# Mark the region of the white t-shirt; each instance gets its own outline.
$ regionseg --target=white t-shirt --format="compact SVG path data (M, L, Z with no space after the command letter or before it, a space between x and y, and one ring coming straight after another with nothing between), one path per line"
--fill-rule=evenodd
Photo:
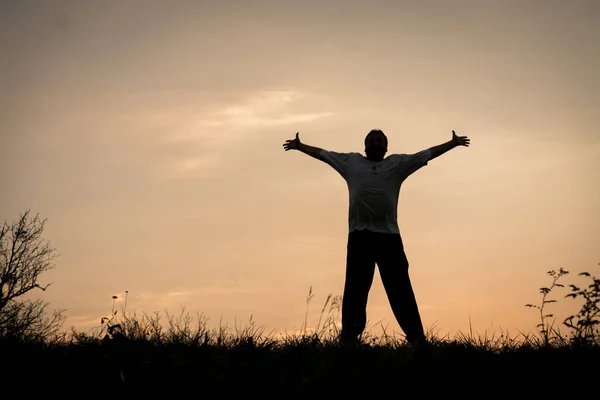
M341 153L324 150L320 152L320 159L335 169L347 182L349 193L349 231L367 229L375 232L392 233L399 234L397 219L397 209L401 183L410 175L427 164L431 157L431 150L427 149L413 154L392 154L381 161L371 161L359 153Z

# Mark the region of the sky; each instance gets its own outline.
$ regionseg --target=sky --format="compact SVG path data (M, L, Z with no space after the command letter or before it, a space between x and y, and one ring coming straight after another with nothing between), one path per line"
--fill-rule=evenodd
M580 271L598 274L600 225L600 82L600 3L593 1L431 1L284 0L210 1L0 1L0 6L0 185L0 218L10 223L27 209L46 220L44 236L58 252L54 269L40 276L40 283L52 283L48 290L29 293L49 303L49 309L66 309L66 327L90 330L112 311L114 296L136 314L159 312L202 314L210 325L245 325L250 318L268 331L293 332L301 328L307 312L308 328L315 327L327 295L342 296L345 270L348 194L345 182L331 167L299 152L283 150L282 144L299 132L303 143L335 151L364 153L363 139L370 129L382 129L389 138L388 154L411 153L448 141L453 131L471 139L470 147L455 148L413 174L402 184L397 217L410 265L410 274L425 328L440 335L533 332L540 317L524 304L541 302L540 288L551 283L547 271L563 268L571 271L563 283L581 283ZM369 333L401 334L376 271L367 309ZM578 300L564 299L568 289L558 290L549 309L561 319L579 310Z

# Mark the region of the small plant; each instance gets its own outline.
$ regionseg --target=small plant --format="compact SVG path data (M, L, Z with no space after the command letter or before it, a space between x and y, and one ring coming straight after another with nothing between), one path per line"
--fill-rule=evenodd
M342 296L334 296L330 293L326 299L319 315L319 319L315 328L311 329L312 333L310 336L312 337L313 341L320 341L324 339L331 339L336 338L339 334L339 328L336 321L341 310ZM303 338L307 338L309 306L314 297L312 286L310 286L308 295L306 298L306 309L304 322L301 329Z
M105 331L103 339L107 340L123 334L123 330L122 325L118 323L116 317L119 310L115 310L115 303L118 298L116 295L112 295L113 303L112 309L110 317L101 317L101 323L104 327L101 333Z
M592 276L587 272L582 272L578 275L590 278L592 282L585 288L581 288L573 284L568 285L572 291L564 297L566 298L583 298L584 302L577 314L568 317L564 319L563 324L571 330L571 334L568 340L560 334L559 330L554 328L554 315L550 313L546 313L545 307L547 304L556 302L556 300L548 299L549 294L555 287L565 287L557 281L570 272L561 268L558 272L553 270L547 273L553 278L551 286L539 288L542 295L541 305L526 304L527 307L531 307L539 309L541 322L537 325L545 347L560 341L562 345L569 343L575 345L594 345L600 343L600 279Z
M302 328L303 334L303 336L306 336L306 332L307 328L308 318L309 304L311 300L312 300L314 296L312 293L312 286L310 286L308 295L306 299L306 305L305 318L304 323Z
M575 315L570 316L564 320L563 324L572 330L572 340L574 344L593 344L596 340L600 340L600 310L599 306L600 302L600 279L592 276L587 272L583 272L578 275L588 277L593 281L587 288L580 288L573 284L569 285L572 292L564 297L576 299L582 297L585 301L579 312Z
M557 330L554 329L554 315L550 313L546 313L545 306L548 304L557 302L555 300L547 298L554 288L559 287L565 287L558 282L560 278L569 273L569 271L560 268L558 272L554 270L548 271L548 275L552 277L552 284L548 287L544 287L540 288L540 292L542 295L542 300L540 305L526 304L526 307L538 308L540 315L540 323L536 325L542 338L544 346L549 346L554 339L561 337Z
M321 337L327 336L331 338L336 338L339 334L339 328L337 324L338 317L341 311L342 299L342 295L333 296L330 293L327 297L320 314L316 329L315 334ZM324 315L326 319L322 319Z

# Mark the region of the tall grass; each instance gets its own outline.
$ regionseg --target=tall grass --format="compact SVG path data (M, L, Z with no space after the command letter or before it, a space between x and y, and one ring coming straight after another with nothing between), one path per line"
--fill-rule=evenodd
M191 315L184 307L177 315L168 312L138 315L135 310L116 310L114 301L110 315L102 318L98 329L86 332L71 330L44 342L31 343L8 338L0 341L1 360L0 374L8 383L31 379L50 386L82 384L92 386L109 384L140 388L155 385L195 385L204 389L215 388L231 393L277 394L311 396L318 392L338 394L344 390L353 395L367 390L371 395L398 385L418 388L417 382L425 377L432 379L433 389L441 382L448 384L447 391L460 390L462 381L497 386L495 392L528 384L528 377L537 374L559 374L561 385L577 385L580 394L593 387L600 356L600 280L585 272L579 274L591 282L586 286L566 285L571 290L564 298L582 303L579 312L562 320L563 333L550 309L557 300L551 297L559 290L567 290L562 283L569 271L548 271L551 283L540 289L540 303L524 305L536 309L540 320L537 332L511 336L504 332L476 335L472 332L441 337L433 330L426 332L430 345L425 353L415 354L402 336L388 334L384 328L382 335L364 334L360 345L351 348L338 343L342 297L329 295L324 302L316 326L308 327L308 307L313 298L311 287L306 300L307 311L300 331L282 334L267 330L251 319L243 326L211 326L202 314ZM543 385L531 383L538 395L547 390L550 395L558 393Z

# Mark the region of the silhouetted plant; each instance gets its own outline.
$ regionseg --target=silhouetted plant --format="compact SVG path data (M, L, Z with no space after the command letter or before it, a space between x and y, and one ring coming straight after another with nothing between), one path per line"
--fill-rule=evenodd
M342 296L333 296L329 294L321 311L315 332L319 337L327 336L331 338L335 338L339 335L338 318L341 311ZM324 315L326 319L323 319Z
M311 338L318 341L326 338L329 339L337 338L339 331L337 320L341 309L342 296L338 296L328 295L321 310L317 324L314 329L309 329L308 325L309 303L313 300L314 296L312 289L310 285L308 296L306 298L306 307L304 321L300 331L303 339L308 337L307 332L312 331Z
M568 317L564 319L563 324L571 330L570 336L563 337L558 328L554 328L554 315L545 311L545 305L556 302L556 300L546 299L552 290L557 287L565 287L557 281L570 272L561 268L558 272L552 270L547 273L553 278L551 286L539 289L542 294L542 301L540 305L526 304L527 307L539 308L541 321L537 326L545 346L553 344L591 345L600 344L600 279L592 276L587 272L581 272L579 276L589 277L592 282L585 288L581 288L574 284L570 284L571 293L567 294L564 298L583 298L584 302L577 314ZM552 318L552 322L548 321Z
M550 287L544 287L540 288L540 292L542 295L541 305L530 304L526 304L526 307L538 308L540 316L540 323L536 325L543 341L544 346L550 346L556 339L560 339L561 337L560 333L554 329L554 315L550 313L546 313L546 305L557 301L553 299L548 299L548 297L554 288L559 287L564 287L564 285L558 283L559 279L565 275L569 274L569 271L560 268L558 272L554 270L547 271L547 274L553 278Z
M105 332L103 339L107 340L113 338L118 335L122 335L123 328L121 324L117 322L117 317L118 310L115 310L115 303L118 298L116 295L112 296L113 304L111 313L111 317L101 317L101 325L103 325L101 332Z
M305 318L302 329L304 337L306 334L308 319L308 314L309 304L313 297L312 290L312 286L310 286L308 295L306 299L306 303Z
M51 247L49 242L42 238L46 220L40 219L38 215L32 216L28 209L15 221L9 224L6 220L0 228L0 337L9 337L40 341L57 340L65 319L64 310L55 310L50 318L45 310L48 304L39 299L29 300L22 300L23 296L28 295L35 289L46 290L51 284L42 285L39 281L41 274L54 268L53 261L57 254L55 249Z
M578 275L588 277L593 281L587 288L581 288L573 284L569 285L572 292L564 297L576 299L580 297L584 299L584 303L579 311L576 315L571 315L564 320L563 324L572 330L572 338L573 344L584 345L592 344L596 342L600 342L600 310L599 306L600 300L600 279L592 276L587 272L582 272Z

